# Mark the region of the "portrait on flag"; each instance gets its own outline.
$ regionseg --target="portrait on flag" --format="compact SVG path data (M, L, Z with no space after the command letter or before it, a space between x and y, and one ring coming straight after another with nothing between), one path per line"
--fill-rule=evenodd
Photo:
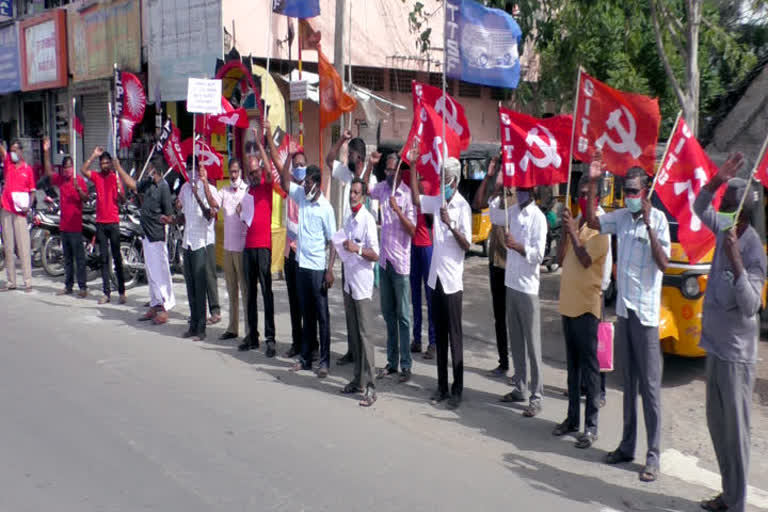
M684 250L690 263L695 264L713 248L715 243L715 235L703 226L702 222L694 212L694 202L700 190L718 172L718 168L710 159L691 132L684 119L680 119L674 132L669 139L665 158L659 167L655 190L666 209L678 221L678 239ZM718 209L725 188L721 187L712 203Z
M596 150L602 150L603 158L607 168L613 174L623 176L631 167L641 167L651 176L654 172L657 140L661 118L658 100L639 94L622 92L612 88L581 71L575 113L574 158L586 162L590 161Z

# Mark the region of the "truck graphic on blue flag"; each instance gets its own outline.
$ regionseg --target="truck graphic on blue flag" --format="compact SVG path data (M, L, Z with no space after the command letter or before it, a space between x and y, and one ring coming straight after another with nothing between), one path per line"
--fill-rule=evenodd
M473 83L502 88L516 88L519 82L520 73L519 47L523 33L511 15L499 9L488 8L473 0L446 0L445 38L446 64L446 76Z

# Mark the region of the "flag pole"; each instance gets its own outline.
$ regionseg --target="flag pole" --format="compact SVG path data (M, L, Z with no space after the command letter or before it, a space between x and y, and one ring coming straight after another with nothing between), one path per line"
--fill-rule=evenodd
M272 43L272 16L273 12L271 7L268 3L268 14L267 21L268 25L267 36L267 47L266 70L263 87L265 103L265 111L262 117L262 132L267 119L267 94L269 86Z
M661 160L661 165L664 165L670 149L670 142L674 136L677 130L680 120L682 116L682 111L683 110L679 111L668 140L665 149L663 156ZM656 172L650 189L648 195L649 200L653 194L656 185L660 174L662 169L660 167Z
M137 180L137 181L141 181L142 178L155 152L156 146L156 144L153 144L151 150L147 159Z
M752 182L754 178L755 173L765 157L766 153L768 150L768 138L767 136L758 155L758 157L749 176L745 190L735 214L736 223L737 222L744 205L746 198L749 193Z
M191 184L194 185L197 180L196 173L196 125L197 113L193 113L193 117L192 148L192 174L190 178L192 182Z
M115 132L116 128L115 121L114 123L113 107L112 103L108 101L108 113L111 127L113 132L111 137L111 141L113 145L112 147L115 152L115 157L116 155L115 147L116 143L116 136Z
M72 97L72 114L71 118L72 132L72 148L71 152L73 163L74 175L77 176L77 131L75 127L74 119L76 118L76 97Z
M298 26L299 27L298 34L298 77L300 81L302 78L302 50L303 42L302 35L301 22L299 19ZM304 135L303 112L303 100L299 99L298 105L299 127L299 143L303 148L304 142ZM322 155L320 155L320 159L322 160Z
M505 220L505 233L509 233L509 222L507 200L507 188L504 182L505 174L505 170L503 161L503 157L500 157L498 163L498 168L496 172L502 172L502 188L503 194L502 196L504 212ZM500 110L502 107L502 103L500 100L498 103L498 111L499 117L501 113Z
M447 31L447 12L448 10L447 1L443 2L444 16L444 24L443 28L444 32L443 36L444 42L443 54L442 93L443 108L442 117L442 155L440 175L441 175L441 183L440 192L442 200L442 204L446 205L445 194L445 165L448 157L446 139L446 123L445 114L447 99L447 83L446 79L447 63L447 47L446 43Z
M572 134L570 146L570 152L568 164L568 171L566 192L565 201L565 207L570 209L570 195L573 157L574 151L574 143L576 135L576 130L578 106L579 93L583 68L579 65L574 103L572 127Z

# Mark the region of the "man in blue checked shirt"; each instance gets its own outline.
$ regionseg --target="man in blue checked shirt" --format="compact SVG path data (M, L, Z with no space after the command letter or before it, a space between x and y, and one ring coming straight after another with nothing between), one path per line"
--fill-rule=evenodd
M624 425L621 445L605 457L605 463L614 464L633 461L637 434L637 413L636 402L638 390L642 398L648 448L645 465L639 475L640 481L649 482L657 480L660 462L661 408L661 356L658 330L663 272L667 265L671 247L668 222L663 212L651 207L645 171L638 168L630 169L625 177L624 187L625 207L598 217L596 213L596 185L603 172L602 156L598 151L589 169L590 185L587 206L588 226L605 234L613 234L617 236L618 254L617 296L616 309L618 320L615 339L623 357Z

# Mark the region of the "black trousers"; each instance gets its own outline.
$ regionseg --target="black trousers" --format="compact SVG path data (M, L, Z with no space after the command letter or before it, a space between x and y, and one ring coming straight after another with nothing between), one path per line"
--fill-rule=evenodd
M109 268L109 263L110 249L114 264L114 268L118 283L118 291L120 295L125 294L125 282L123 268L122 255L120 249L120 236L119 223L112 223L108 224L98 223L96 236L100 251L103 292L105 296L110 296L111 292L111 284Z
M217 282L216 261L216 252L214 243L207 246L206 251L207 296L209 308L211 315L220 314L220 306Z
M190 332L196 335L205 335L207 317L206 310L206 300L208 284L207 273L207 249L204 247L194 251L188 248L184 248L184 273L190 310Z
M568 412L567 419L569 426L579 429L580 425L580 392L583 384L586 394L585 423L585 432L597 433L599 403L600 395L600 375L597 354L597 335L599 320L593 315L588 313L574 318L563 316L563 331L565 336L568 378Z
M319 365L328 369L330 358L330 332L328 298L327 290L323 286L325 271L299 268L298 273L298 291L302 313L303 327L303 333L301 355L301 361L305 369L311 368L313 340L317 338L319 329Z
M292 347L296 353L301 351L302 337L302 319L301 310L298 292L297 276L298 272L298 264L295 251L291 249L287 258L285 258L284 267L284 272L288 294L291 323L292 339Z
M509 370L509 348L507 338L506 315L507 317L506 304L505 268L499 268L493 265L489 265L489 277L495 325L495 329L499 362L500 367L505 370Z
M73 290L75 274L75 266L77 271L77 279L79 290L87 290L86 276L85 256L82 233L80 232L62 232L61 236L64 260L65 274L65 289L71 292Z
M258 322L258 304L257 289L260 285L264 304L265 326L265 337L267 342L275 342L274 302L272 289L271 270L271 249L265 248L246 248L243 252L243 270L248 289L247 318L249 335L253 344L259 341Z
M440 392L448 393L448 350L450 341L450 348L453 372L453 383L451 387L452 394L460 397L463 391L463 344L462 321L462 291L451 294L444 293L442 284L438 277L433 296L433 310L435 318L440 320L435 321L438 380L438 388Z

